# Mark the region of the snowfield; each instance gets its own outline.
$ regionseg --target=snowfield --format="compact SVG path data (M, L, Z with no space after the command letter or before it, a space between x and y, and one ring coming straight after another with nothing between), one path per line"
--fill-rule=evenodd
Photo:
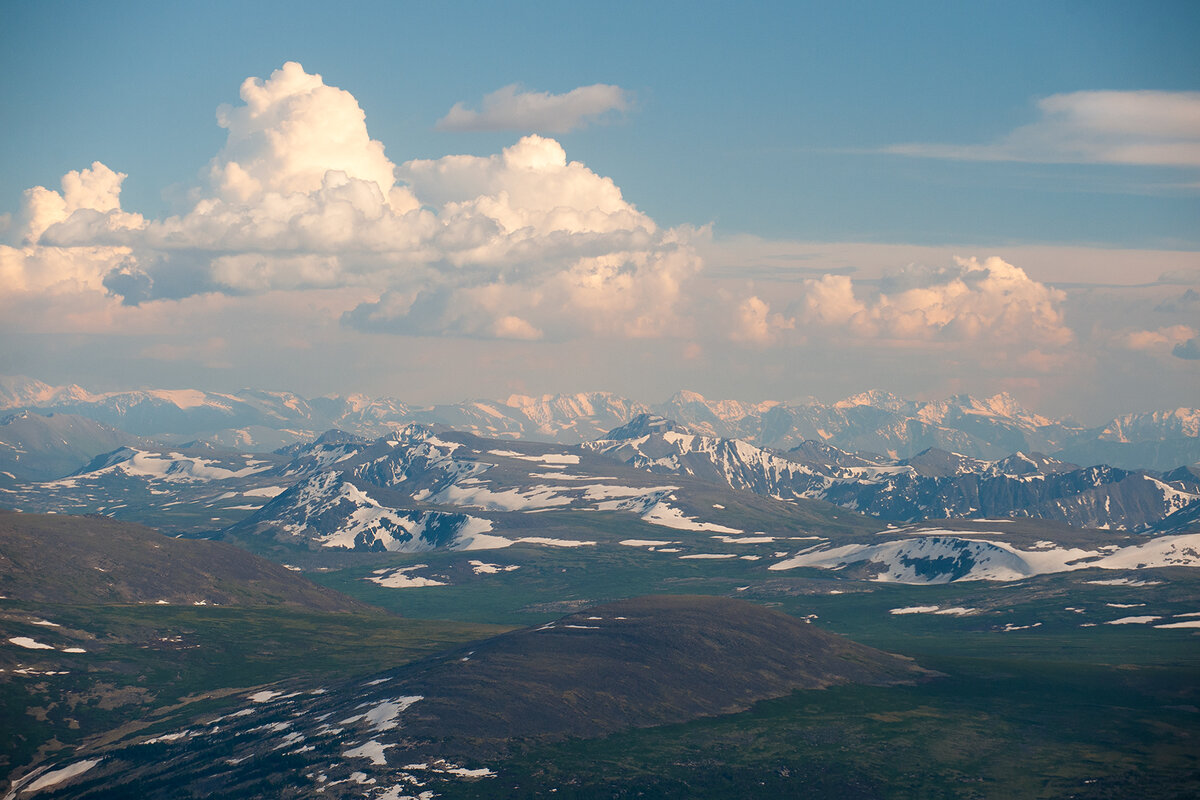
M191 483L217 481L245 477L265 471L270 468L269 464L248 458L243 469L230 469L216 465L216 460L189 456L176 452L161 454L125 447L109 455L104 466L88 472L47 482L46 486L61 487L75 487L80 480L89 480L109 475L121 475L157 481L180 483Z
M922 536L877 544L852 544L835 547L818 547L771 565L769 569L775 571L806 567L840 570L855 564L872 565L879 570L873 577L875 581L914 584L933 584L967 580L1014 581L1035 575L1094 568L1117 570L1172 566L1200 566L1200 534L1165 536L1110 552L1052 547L1023 551L1008 543L967 537L980 535L972 532L962 532L957 535Z
M429 566L424 563L412 566L394 569L387 569L377 570L375 575L367 577L366 580L386 588L412 588L434 586L446 586L451 584L436 579L410 575L407 573L420 569L424 569Z

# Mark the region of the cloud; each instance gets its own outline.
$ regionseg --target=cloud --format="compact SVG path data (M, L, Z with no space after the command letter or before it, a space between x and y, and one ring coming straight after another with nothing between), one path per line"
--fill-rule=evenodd
M314 192L323 186L327 172L334 171L374 184L385 198L394 184L393 164L385 157L383 143L370 139L365 123L365 114L351 93L325 84L319 74L307 74L297 62L287 62L267 79L247 78L239 91L244 105L235 108L225 103L217 109L218 124L229 131L226 144L209 165L208 178L220 197L244 202L270 194L284 195Z
M1187 360L1200 360L1200 337L1193 337L1176 345L1172 350L1172 354L1179 358Z
M39 186L28 189L24 194L17 232L23 245L36 243L47 229L68 219L78 211L88 211L97 216L103 215L114 224L122 226L136 226L142 223L141 215L128 215L121 212L119 198L121 184L128 175L114 171L97 161L90 168L66 173L61 180L61 193Z
M664 229L626 200L613 181L570 159L556 140L531 134L491 156L454 155L394 165L367 132L364 113L353 96L290 61L265 80L250 78L241 85L241 106L218 109L218 123L228 131L226 144L208 166L186 212L163 219L145 219L120 209L120 185L125 176L97 163L90 169L64 176L62 193L38 187L26 194L22 231L28 252L0 254L0 268L28 283L34 272L81 280L130 306L209 293L252 295L278 291L357 288L374 294L343 314L343 324L371 331L505 339L568 338L592 334L638 337L666 335L683 325L687 283L701 266L692 244L708 232L685 227Z
M898 342L941 341L1035 343L1044 346L1062 346L1074 338L1065 323L1060 307L1066 293L1030 279L1023 270L993 256L985 260L955 258L955 266L935 269L911 267L885 276L874 291L841 274L808 280L795 316L799 327Z
M1151 330L1140 330L1126 331L1114 337L1118 345L1131 350L1166 353L1168 351L1175 357L1186 360L1200 360L1200 333L1192 326L1179 324Z
M1154 310L1159 312L1190 313L1200 312L1200 292L1190 288L1180 295L1166 299L1157 305Z
M907 156L961 160L1149 165L1200 167L1200 92L1132 91L1081 91L1050 96L1037 101L1041 119L1015 130L993 143L968 145L919 143L899 144L885 148L885 152Z
M755 295L745 299L736 309L734 323L730 336L734 341L762 345L772 344L783 331L790 330L795 326L794 320L788 319L778 313L772 314L767 303Z
M883 348L1006 349L1051 363L1073 338L1060 309L1065 295L1000 258L958 260L941 268L914 267L863 278L832 265L828 274L756 289L740 278L706 273L701 252L712 252L708 228L663 227L625 198L617 183L572 159L557 140L532 133L493 154L447 156L394 163L367 131L366 116L353 96L290 62L266 78L242 83L242 104L218 111L228 139L203 172L183 213L151 220L121 209L120 188L124 175L99 163L64 177L61 190L31 189L13 233L23 244L0 249L0 277L11 287L61 302L88 292L88 324L171 317L162 307L203 309L210 299L319 313L323 324L351 333L524 342L677 339L705 347L789 347L813 341L842 352ZM314 296L327 298L318 312L309 310ZM203 357L215 364L233 356L210 353Z
M1162 273L1157 280L1158 283L1170 285L1200 285L1200 268L1181 268Z
M519 85L513 83L485 96L480 111L469 110L459 101L436 125L437 130L458 131L533 131L547 133L565 133L581 127L611 112L625 112L633 102L631 93L617 86L601 84L579 87L563 94L521 91Z
M1152 330L1137 330L1127 331L1117 334L1116 339L1117 344L1127 349L1144 351L1165 350L1172 347L1177 350L1189 341L1197 336L1197 331L1193 328L1186 325L1175 325Z

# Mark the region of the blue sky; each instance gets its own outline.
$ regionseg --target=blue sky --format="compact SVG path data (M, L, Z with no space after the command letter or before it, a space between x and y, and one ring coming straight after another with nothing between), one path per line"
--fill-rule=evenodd
M392 353L399 342L454 361L497 350L475 383L401 359L392 368L423 375L419 399L609 388L654 401L673 382L713 394L825 395L854 390L877 378L904 394L1010 390L1034 403L1112 410L1150 404L1129 383L1157 383L1169 403L1182 403L1200 387L1192 353L1200 311L1180 300L1195 278L1161 279L1200 268L1200 166L1192 113L1200 87L1200 6L1192 2L733 3L351 3L38 3L7 3L0 32L0 98L7 129L0 141L0 213L10 213L8 241L17 248L24 190L37 184L58 191L60 177L98 161L126 177L120 187L120 209L156 221L190 212L230 134L215 121L218 105L239 106L238 87L250 76L265 81L289 60L353 96L393 166L459 154L492 157L530 132L552 137L593 175L610 179L658 232L713 225L690 245L697 264L672 273L681 325L597 324L581 332L541 318L525 297L510 302L489 294L491 321L483 327L447 317L466 285L435 270L425 279L362 278L322 284L213 284L194 243L188 254L122 239L156 285L207 287L135 298L94 281L93 291L120 308L71 330L9 322L0 370L85 383L202 383L226 389L260 376L279 389L412 392L410 382L339 366L325 383L275 366L282 351L220 355L226 318L195 316L210 354L187 348L181 332L155 328L168 306L190 319L202 296L258 297L275 311L243 304L237 313L285 314L281 290L325 320L291 334L300 340L325 330L347 352ZM559 95L600 84L619 89L623 107L581 120L573 130L448 130L437 126L455 104L481 110L485 96L516 83L515 91ZM994 255L1023 271L1014 284L1031 308L1046 303L1046 315L1026 324L1053 339L1030 367L1028 341L981 369L977 349L1014 315L983 299L916 308L928 286L977 288L988 269L956 266L955 256L984 263ZM629 376L614 368L571 372L571 347L604 365L631 337L660 365ZM1144 120L1121 134L1120 153L1084 112L1098 102L1106 115L1138 94L1122 119ZM695 322L723 307L744 322L721 341L702 340ZM536 280L492 263L494 285L530 293L556 269L540 261ZM1101 402L1087 395L1102 362L1125 364ZM1172 124L1183 156L1145 156ZM936 332L918 335L893 313L906 303ZM850 291L803 281L855 269ZM423 291L422 302L378 324L380 309ZM351 285L363 294L351 302L312 299ZM77 254L92 244L76 232L56 242ZM745 365L746 373L730 381L719 352ZM1116 298L1070 288L1083 283L1108 283ZM922 279L895 277L914 265L932 271ZM833 350L842 372L816 366ZM108 342L102 359L79 338ZM23 271L45 255L22 251ZM1123 308L1129 323L1103 322ZM578 384L588 376L620 386ZM1128 285L1155 283L1136 297Z
M359 2L345 7L298 3L46 3L9 4L0 60L5 79L0 100L10 121L0 153L4 211L15 211L21 188L50 182L97 159L127 174L126 206L150 212L163 208L162 189L191 181L224 140L212 114L242 80L295 60L358 97L371 132L397 161L456 152L490 153L511 142L511 133L435 132L432 125L455 102L477 103L481 96L511 82L554 93L593 83L617 84L636 93L636 108L621 121L561 137L571 156L616 179L631 201L665 224L717 222L718 230L780 237L937 243L1037 241L1196 248L1200 243L1198 193L1160 187L1200 179L1166 170L1110 165L964 164L870 153L903 142L983 143L1035 118L1037 98L1077 90L1200 89L1200 7L1193 3L794 3L512 4Z

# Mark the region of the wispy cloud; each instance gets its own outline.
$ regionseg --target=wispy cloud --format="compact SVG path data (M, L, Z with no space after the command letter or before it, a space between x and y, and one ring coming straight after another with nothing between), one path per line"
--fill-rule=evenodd
M467 131L526 131L552 133L564 133L584 126L611 112L624 112L630 107L633 94L615 85L597 84L580 87L563 94L521 91L519 85L513 83L487 95L483 99L481 111L469 110L462 102L456 103L436 125L438 130Z
M885 152L906 156L962 160L1113 164L1200 167L1200 92L1130 91L1081 91L1049 96L1037 102L1042 118L1012 131L992 144L907 143L886 147Z

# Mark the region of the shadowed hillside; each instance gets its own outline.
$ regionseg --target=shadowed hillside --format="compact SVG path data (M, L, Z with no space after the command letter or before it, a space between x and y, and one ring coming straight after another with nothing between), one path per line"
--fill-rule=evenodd
M169 538L149 528L104 517L26 514L0 510L0 594L15 600L45 603L150 603L222 605L282 605L318 611L362 611L369 608L334 591L316 585L286 568L226 543Z
M764 699L846 683L882 685L915 682L934 675L906 659L857 644L780 613L743 601L717 597L659 596L618 602L575 614L541 626L504 634L420 662L336 686L286 686L245 696L239 708L196 720L180 731L162 731L116 747L77 752L74 757L83 772L46 797L126 798L134 785L143 797L310 797L318 788L323 798L360 797L364 783L385 792L411 787L418 771L422 781L489 776L487 768L458 766L492 760L532 744L599 735L741 711Z

